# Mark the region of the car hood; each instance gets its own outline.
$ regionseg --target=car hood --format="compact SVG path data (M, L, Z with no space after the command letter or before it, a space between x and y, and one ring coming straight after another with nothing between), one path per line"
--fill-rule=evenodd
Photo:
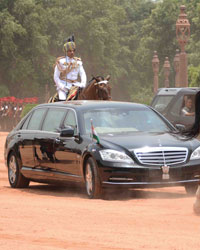
M100 137L100 142L102 138L104 142L105 143L112 144L116 146L120 146L125 148L129 150L130 149L132 149L144 147L148 146L149 147L186 147L189 149L193 150L199 146L200 146L200 142L199 141L195 139L189 140L185 140L180 136L170 133L155 133L137 132L137 134L114 135L109 135Z

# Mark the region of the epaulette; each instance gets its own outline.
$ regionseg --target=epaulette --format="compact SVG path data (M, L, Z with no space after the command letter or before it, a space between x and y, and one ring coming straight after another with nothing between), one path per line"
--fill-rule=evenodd
M75 57L73 58L77 61L81 61L81 58Z
M56 62L57 62L61 59L65 58L65 56L61 56L61 57L56 58Z
M57 66L61 72L61 70L62 70L60 66L60 61L59 63L60 59L66 58L64 57L66 56L63 56L56 58L56 61L54 65L53 64L53 69L55 69L56 64Z

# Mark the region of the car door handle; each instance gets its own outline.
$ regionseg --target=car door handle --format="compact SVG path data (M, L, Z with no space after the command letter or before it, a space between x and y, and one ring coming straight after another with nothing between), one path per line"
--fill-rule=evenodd
M55 141L55 143L58 143L56 144L60 143L60 139L58 138L56 138Z
M20 138L21 136L21 134L16 134L18 135L16 136Z

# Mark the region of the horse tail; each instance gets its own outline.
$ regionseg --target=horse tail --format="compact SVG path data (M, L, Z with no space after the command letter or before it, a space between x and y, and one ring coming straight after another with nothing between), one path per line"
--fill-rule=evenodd
M189 128L189 129L182 132L182 134L189 138L193 138L197 136L198 136L198 135L200 131L200 91L198 91L195 97L195 121L191 128Z

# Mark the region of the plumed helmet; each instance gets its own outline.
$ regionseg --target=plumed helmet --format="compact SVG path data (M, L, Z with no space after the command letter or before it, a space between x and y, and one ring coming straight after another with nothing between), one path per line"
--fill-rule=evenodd
M66 42L64 44L64 51L67 52L69 50L75 50L76 48L76 46L74 40L74 35L72 35L72 36L68 38Z

